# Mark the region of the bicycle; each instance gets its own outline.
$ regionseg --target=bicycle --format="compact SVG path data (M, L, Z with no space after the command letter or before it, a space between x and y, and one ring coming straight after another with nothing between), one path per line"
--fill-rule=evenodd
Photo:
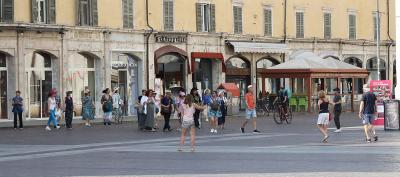
M269 102L269 98L267 97L260 99L257 100L257 104L256 109L258 115L263 115L267 114L267 116L269 116L270 110Z
M287 107L287 113L285 113L284 106L281 104L277 104L279 105L275 105L275 107L273 115L275 123L280 124L281 124L285 121L287 124L291 124L293 116L292 113L292 109L289 107Z
M123 118L122 112L121 108L113 108L112 115L114 120L116 124L122 124Z

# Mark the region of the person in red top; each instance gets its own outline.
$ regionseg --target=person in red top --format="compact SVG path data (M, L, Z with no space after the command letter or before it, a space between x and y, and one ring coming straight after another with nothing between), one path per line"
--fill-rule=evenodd
M253 88L251 84L249 87L248 85L248 91L246 95L245 96L245 101L247 106L246 111L246 119L243 123L241 127L241 132L244 133L245 133L245 126L247 125L248 121L252 119L253 121L253 129L254 127L253 133L259 133L261 132L257 130L256 125L256 119L257 115L256 114L256 110L255 108L256 106L254 102Z

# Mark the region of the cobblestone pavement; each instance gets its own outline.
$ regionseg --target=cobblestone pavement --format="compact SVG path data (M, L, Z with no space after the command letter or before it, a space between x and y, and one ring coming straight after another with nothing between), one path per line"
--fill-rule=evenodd
M258 129L263 132L259 134L246 133L242 134L239 129L242 118L238 117L228 118L226 128L215 134L210 134L207 122L203 121L202 129L197 131L197 145L196 152L190 152L188 147L182 152L176 152L180 133L176 131L170 132L139 132L135 122L126 122L121 125L113 125L107 128L99 124L87 129L81 125L74 125L73 131L62 129L58 131L45 132L43 127L29 127L21 131L6 128L0 129L0 176L12 177L25 176L119 176L194 176L199 177L230 176L261 176L302 176L306 177L343 176L362 177L377 176L381 177L400 176L400 132L394 131L384 132L381 127L378 128L379 142L373 143L365 143L360 121L355 114L345 113L342 117L342 122L344 129L342 133L333 133L334 128L330 129L330 135L329 143L325 144L320 143L321 137L315 125L315 115L307 114L296 114L292 124L276 125L270 117L262 117L258 119ZM252 132L250 123L245 131ZM173 126L177 128L177 122L173 121Z

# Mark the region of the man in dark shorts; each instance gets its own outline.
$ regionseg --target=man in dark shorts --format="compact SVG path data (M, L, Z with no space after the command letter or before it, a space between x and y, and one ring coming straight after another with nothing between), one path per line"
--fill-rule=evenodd
M342 110L342 108L340 90L339 88L336 88L334 89L335 93L333 100L334 106L334 112L333 110L334 116L334 121L337 129L333 132L338 133L342 131L340 121L340 117Z
M374 141L378 141L378 137L374 128L373 122L375 121L377 113L376 104L377 99L374 93L371 92L366 83L363 88L364 92L360 106L359 117L363 122L364 130L366 138L366 142L371 142L371 138L370 134L371 132L374 139Z

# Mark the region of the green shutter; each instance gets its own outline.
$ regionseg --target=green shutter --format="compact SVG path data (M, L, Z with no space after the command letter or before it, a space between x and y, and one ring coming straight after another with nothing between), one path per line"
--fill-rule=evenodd
M133 0L128 0L128 24L130 28L133 28L134 26L133 21L134 23L133 19L134 21L133 16L134 18L133 5Z
M242 32L242 8L238 6L234 6L233 8L234 22L234 33L237 34L241 34Z
M31 0L31 19L32 17L31 21L34 23L37 23L38 12L37 1L35 0Z
M265 29L264 30L265 36L272 36L272 11L269 9L265 9L264 12L264 19L265 27L264 27Z
M356 16L354 14L350 14L349 17L349 39L356 39Z
M123 27L125 28L129 28L129 24L127 23L129 23L128 12L129 14L128 9L128 0L122 0L123 6Z
M210 7L210 32L216 32L216 24L215 9L215 4L211 4Z
M163 5L163 16L164 30L167 31L173 31L174 29L174 5L172 0L164 0Z
M98 13L97 0L91 0L90 6L91 12L91 25L94 26L98 26Z
M3 10L2 14L3 12L2 21L5 22L13 22L14 8L14 4L13 0L3 0L3 9L1 10Z
M324 13L324 38L326 39L330 39L331 37L331 14L329 13Z
M197 32L202 32L202 16L201 12L202 4L200 3L196 3L196 26Z
M47 0L47 7L48 5L47 14L47 23L50 24L55 24L56 22L56 4L55 0Z
M81 0L76 0L76 9L75 7L76 11L76 24L78 25L82 25L81 22Z
M302 12L296 12L296 38L304 38L304 13Z

